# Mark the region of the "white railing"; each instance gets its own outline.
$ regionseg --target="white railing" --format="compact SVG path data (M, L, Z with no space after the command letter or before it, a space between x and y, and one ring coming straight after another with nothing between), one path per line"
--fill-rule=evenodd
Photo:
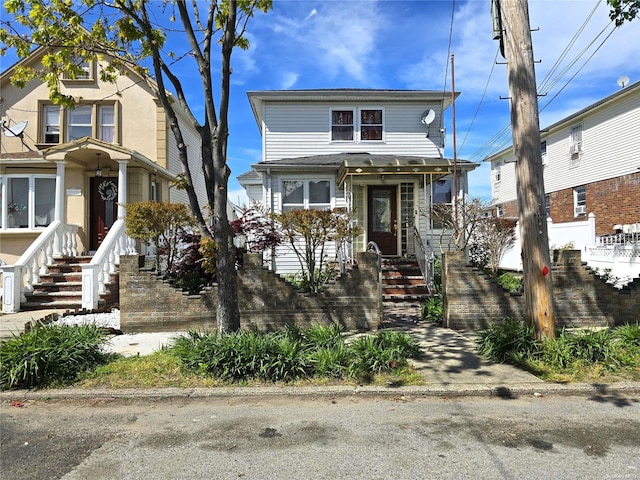
M14 313L19 311L21 302L26 301L25 292L33 292L33 285L39 281L41 276L48 274L49 268L54 262L54 257L63 256L68 257L77 255L77 237L78 225L63 224L59 221L54 221L41 233L18 260L15 264L2 266L3 280L2 290L3 294L2 309L3 313Z
M119 265L120 255L136 255L135 241L126 235L124 220L119 219L112 226L107 235L94 255L90 263L81 265L82 271L82 308L86 310L94 310L98 308L98 303L100 295L106 293L106 284L110 283L117 270L116 265Z

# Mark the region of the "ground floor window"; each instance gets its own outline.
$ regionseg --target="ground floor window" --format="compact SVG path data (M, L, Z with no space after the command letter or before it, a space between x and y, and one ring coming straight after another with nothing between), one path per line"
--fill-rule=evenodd
M586 215L586 186L580 186L575 188L574 189L574 216Z
M308 180L296 179L284 179L282 182L282 211L285 212L294 209L327 209L331 208L331 181L322 179L312 179Z
M24 176L14 175L1 177L0 182L2 193L2 201L1 210L2 228L17 228L30 229L46 227L53 221L55 201L55 175L28 175Z

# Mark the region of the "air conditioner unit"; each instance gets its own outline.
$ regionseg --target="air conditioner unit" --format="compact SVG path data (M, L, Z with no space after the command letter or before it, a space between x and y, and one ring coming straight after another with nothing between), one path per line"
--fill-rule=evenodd
M586 214L586 206L584 205L580 205L582 206L576 206L575 209L575 216L582 215Z
M570 154L572 155L579 154L581 149L579 144L575 144L570 146Z

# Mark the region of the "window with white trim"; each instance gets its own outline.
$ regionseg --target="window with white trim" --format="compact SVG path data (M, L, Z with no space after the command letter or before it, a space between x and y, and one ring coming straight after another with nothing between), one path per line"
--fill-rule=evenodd
M504 216L503 207L502 205L496 205L495 210L496 216L497 218L501 218Z
M331 110L331 141L354 141L354 122L355 116L353 110Z
M502 163L503 162L499 161L494 163L493 168L494 166L494 178L496 183L500 182L501 180L501 171Z
M330 180L320 179L305 180L295 179L284 179L282 182L282 212L286 212L295 209L331 209L331 184Z
M580 186L573 189L574 199L574 216L586 215L586 186Z
M330 140L333 142L379 142L384 140L384 109L380 108L342 108L331 110L331 135Z
M54 218L55 194L55 175L13 175L1 177L0 181L3 185L3 190L7 192L6 198L2 198L1 212L2 224L2 229L11 229L15 228L28 229L44 228L50 224Z
M360 137L361 141L381 141L383 138L383 111L380 109L362 109L360 112Z
M571 128L570 133L570 155L577 155L581 153L583 145L582 144L582 138L583 128L582 123Z
M540 149L541 151L542 166L547 165L548 161L547 156L547 142L548 141L545 140L541 141Z
M60 142L60 126L61 108L56 105L47 105L44 107L43 134L43 139L45 144L56 144Z

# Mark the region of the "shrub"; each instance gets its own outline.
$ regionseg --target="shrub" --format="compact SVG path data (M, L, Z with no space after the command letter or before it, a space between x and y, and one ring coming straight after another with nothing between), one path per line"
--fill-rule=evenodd
M556 339L548 340L544 347L544 359L553 366L560 368L566 368L574 362L578 361L588 364L602 363L606 368L618 363L617 355L612 342L613 336L612 332L608 329L596 330L598 331L588 330L571 333L564 330L558 335Z
M282 332L265 333L254 331L246 331L223 334L190 332L186 336L176 339L170 351L177 356L182 366L191 371L228 381L246 381L252 379L268 381L289 381L316 376L338 378L344 378L390 371L406 363L406 358L420 356L420 348L408 335L395 332L380 332L374 336L361 337L347 347L339 324L327 326L315 324L303 330L293 326Z
M426 319L439 325L443 325L443 300L440 295L436 295L429 298L422 304L421 309L421 316Z
M635 324L626 324L619 327L615 329L614 334L615 338L616 338L626 346L640 347L640 322Z
M203 287L212 283L215 279L215 274L205 270L203 262L204 258L201 248L201 236L196 233L190 233L183 230L177 234L177 239L178 243L181 247L176 256L176 259L167 274L172 280L176 286L191 293L199 293Z
M539 355L541 348L541 343L535 339L533 332L533 328L523 322L509 318L505 318L502 324L492 324L486 329L481 331L477 342L479 352L491 360L500 363L507 363L520 364L523 359L533 359Z
M512 293L516 293L521 291L523 287L523 279L512 274L507 272L503 272L505 273L500 274L496 279L499 285L500 285L505 289Z
M0 343L0 389L42 387L54 384L70 384L82 373L106 362L109 356L102 349L107 334L103 329L94 325L70 326L45 326L39 325L26 332Z

